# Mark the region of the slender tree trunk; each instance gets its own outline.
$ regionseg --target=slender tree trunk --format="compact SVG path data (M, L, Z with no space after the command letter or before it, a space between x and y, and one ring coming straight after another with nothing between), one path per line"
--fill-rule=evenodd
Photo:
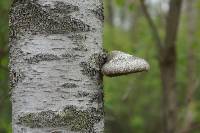
M100 72L101 66L104 62L102 48L103 5L102 0L14 0L10 13L10 73L12 93L12 119L13 133L66 133L77 132L98 133L103 132L104 128L103 93L102 80L102 76Z
M164 113L163 117L164 123L164 133L174 133L176 132L177 120L177 103L176 84L176 62L177 58L176 49L176 45L178 29L180 15L182 0L171 0L169 5L170 7L169 12L167 18L166 32L166 36L164 41L164 45L161 49L160 56L160 67L162 83L163 91L163 107Z
M157 48L159 57L158 59L159 61L161 77L163 92L163 103L162 101L163 108L162 106L163 112L163 132L166 133L174 133L176 132L177 122L177 111L176 82L176 64L177 60L176 45L177 37L179 22L182 3L182 0L170 0L169 3L169 10L166 21L166 26L165 33L166 31L165 39L166 40L162 41L156 26L153 21L153 20L150 15L145 4L145 0L140 0L141 4L141 7L148 22L153 34L152 34L156 43Z

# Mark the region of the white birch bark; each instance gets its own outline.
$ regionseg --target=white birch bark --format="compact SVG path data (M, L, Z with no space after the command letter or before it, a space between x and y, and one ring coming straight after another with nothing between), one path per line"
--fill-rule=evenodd
M104 62L104 58L102 50L103 3L102 0L14 0L11 8L10 15L10 73L12 93L12 119L13 133L70 133L77 132L98 133L103 132L104 126L103 95L102 76L100 72L101 67Z

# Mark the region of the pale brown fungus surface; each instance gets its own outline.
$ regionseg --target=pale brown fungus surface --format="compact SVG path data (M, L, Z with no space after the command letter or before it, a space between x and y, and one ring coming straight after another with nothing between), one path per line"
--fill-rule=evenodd
M147 61L144 61L146 60L134 56L120 51L112 51L108 56L107 62L103 65L102 69L102 73L107 76L113 77L114 76L126 75L127 74L140 72L144 71L148 71L150 68L150 66Z

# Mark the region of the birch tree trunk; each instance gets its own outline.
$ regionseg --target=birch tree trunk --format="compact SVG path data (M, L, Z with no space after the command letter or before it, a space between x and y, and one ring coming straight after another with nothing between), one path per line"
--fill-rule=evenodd
M103 4L102 0L14 0L11 8L10 15L10 76L12 92L12 119L13 133L70 133L77 132L98 133L103 132L104 126L103 95L102 76L100 72L101 67L104 62L104 55L102 51Z

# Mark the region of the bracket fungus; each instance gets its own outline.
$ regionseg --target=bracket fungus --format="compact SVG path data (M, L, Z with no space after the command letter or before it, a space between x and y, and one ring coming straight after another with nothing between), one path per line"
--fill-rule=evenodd
M107 62L103 65L102 69L102 73L107 76L111 77L123 75L145 71L148 71L150 68L150 66L147 61L144 61L146 60L134 56L120 51L113 51L108 54Z

